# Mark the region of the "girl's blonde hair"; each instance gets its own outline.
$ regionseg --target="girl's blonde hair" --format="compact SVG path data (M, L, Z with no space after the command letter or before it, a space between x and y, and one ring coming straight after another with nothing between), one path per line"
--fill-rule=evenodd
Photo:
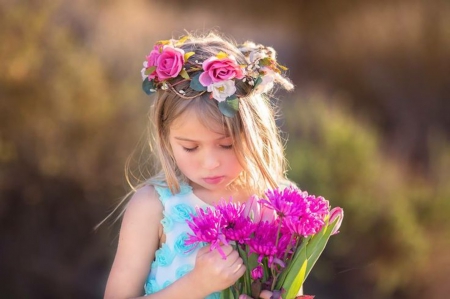
M242 95L239 99L239 110L235 117L230 118L223 115L218 108L218 102L210 99L209 94L205 94L195 97L197 92L189 88L189 81L181 80L172 84L171 88L158 91L157 98L152 107L150 118L153 130L151 137L154 143L157 156L160 163L160 171L148 180L147 183L158 184L164 182L174 194L180 191L179 181L186 181L186 179L176 166L168 140L169 130L174 120L186 111L193 110L206 127L215 130L218 123L232 137L234 149L238 159L244 169L242 177L236 182L260 195L268 188L276 188L285 178L286 164L284 156L284 147L275 121L276 112L268 97L263 94L253 94L251 86L241 81L236 81L237 94ZM189 36L188 42L179 47L185 51L195 53L190 59L194 61L203 61L222 52L234 56L239 64L246 64L246 59L235 44L214 33L210 33L206 36L200 37ZM285 79L283 83L287 88L291 87L289 80ZM186 91L181 95L178 91Z
M268 95L252 93L253 87L236 79L236 88L239 95L239 109L234 117L226 117L219 111L217 100L211 100L209 93L200 93L189 88L189 81L176 78L171 83L168 89L157 91L155 101L150 109L149 144L153 158L152 173L149 178L133 187L133 191L148 184L168 187L174 195L180 191L180 182L187 182L187 178L179 170L175 162L169 142L169 130L174 120L187 111L194 111L206 127L216 131L221 128L221 133L225 132L230 135L233 141L233 148L243 169L243 174L232 184L237 187L244 187L261 197L266 189L276 187L287 182L285 174L286 170L286 163L284 155L284 145L275 122L277 112ZM195 61L203 61L222 52L234 56L238 64L245 64L247 60L236 45L215 33L210 33L205 36L196 37L190 34L188 41L179 47L186 52L195 52L189 59ZM292 88L292 84L282 76L277 76L276 81L288 90ZM247 48L252 45L256 47L254 43L246 43Z

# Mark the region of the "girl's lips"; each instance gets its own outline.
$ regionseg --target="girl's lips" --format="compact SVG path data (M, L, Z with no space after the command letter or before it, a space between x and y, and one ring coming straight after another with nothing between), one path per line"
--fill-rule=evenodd
M224 176L217 176L213 177L208 177L202 179L208 184L218 184L223 180Z

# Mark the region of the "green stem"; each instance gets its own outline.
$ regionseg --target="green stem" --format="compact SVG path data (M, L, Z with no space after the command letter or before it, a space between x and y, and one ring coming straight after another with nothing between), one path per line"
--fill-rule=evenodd
M243 260L246 267L246 270L244 274L244 283L243 290L245 294L250 295L251 293L251 281L249 265L248 260L248 256L246 255L246 251L242 249L239 245L240 244L236 244L236 247L240 256Z
M284 263L286 260L288 252L292 249L291 243L294 237L294 234L292 234L290 240L288 244L288 247L284 254L283 261ZM297 246L295 247L296 249L298 245L298 241L297 239L297 244L296 244ZM287 262L286 265L287 267Z
M274 264L272 262L271 270L273 279L271 289L272 290L274 289L276 282L278 278L278 276L274 268ZM282 221L281 220L283 219L280 219L278 228L277 233L276 241L275 246L277 248L280 237L280 234Z
M282 223L281 218L280 220L277 232L277 236L275 246L276 248L278 245L278 243L280 238L281 224Z

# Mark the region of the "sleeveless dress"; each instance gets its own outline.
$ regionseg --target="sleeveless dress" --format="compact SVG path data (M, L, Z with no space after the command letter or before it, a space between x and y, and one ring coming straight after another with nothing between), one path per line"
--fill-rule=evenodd
M195 207L205 208L209 206L194 194L191 186L182 183L179 194L172 194L170 190L165 187L155 186L163 206L163 218L161 221L166 238L165 242L155 253L155 259L152 263L150 272L144 286L145 295L151 294L159 291L165 288L191 271L194 267L196 255L201 246L194 247L193 245L185 246L184 242L191 231L186 221L191 219L191 214L195 214ZM215 292L204 299L220 299L220 292Z

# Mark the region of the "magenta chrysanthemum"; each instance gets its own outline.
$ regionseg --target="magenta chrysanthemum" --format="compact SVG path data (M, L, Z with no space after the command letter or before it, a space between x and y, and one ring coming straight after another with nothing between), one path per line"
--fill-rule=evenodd
M221 221L221 231L224 235L228 241L236 241L241 244L242 244L248 240L255 229L256 225L253 223L249 217L245 215L244 210L245 206L239 203L229 202L222 201L216 208L222 216Z
M188 221L188 224L194 234L188 234L188 237L185 242L186 245L197 244L200 242L211 243L211 250L217 248L221 254L223 258L227 258L223 252L220 248L220 243L227 244L227 242L224 236L221 231L221 215L219 210L214 210L209 207L205 210L198 208L196 209L197 215L193 217L192 221Z
M253 282L273 287L270 289L277 298L281 296L281 290L294 296L298 291L298 285L293 290L291 285L285 283L295 277L297 273L288 273L293 262L298 269L305 261L305 257L313 266L319 255L308 256L296 255L301 250L322 252L326 242L311 242L303 243L306 237L313 236L323 229L325 225L333 224L332 234L337 232L342 222L343 210L337 207L330 211L329 202L321 196L315 197L292 186L284 189L275 189L266 191L264 200L254 195L246 204L222 200L218 205L202 210L197 209L197 215L188 223L193 232L184 244L188 245L202 243L211 243L211 250L217 248L224 258L226 258L219 245L230 243L240 254L247 267L246 277L250 276L251 279L242 285L242 281L235 284L237 294L245 294ZM276 281L281 277L291 277L283 282ZM329 237L330 231L322 236Z
M273 259L276 255L278 251L276 246L277 238L278 224L275 222L265 222L260 222L252 238L248 242L249 247L251 252L255 253L259 256L258 261L260 263L265 256L269 259L269 265L272 264Z
M327 200L320 196L316 198L314 195L309 195L304 198L305 200L304 210L302 210L299 216L289 216L284 219L283 224L292 232L305 237L313 235L320 231L325 224L325 219L329 214L329 204Z
M281 190L279 188L271 190L268 190L265 194L268 199L262 199L260 202L266 206L274 210L278 216L278 217L282 218L290 216L299 216L305 208L305 203L304 198L307 194L292 186L291 186Z

